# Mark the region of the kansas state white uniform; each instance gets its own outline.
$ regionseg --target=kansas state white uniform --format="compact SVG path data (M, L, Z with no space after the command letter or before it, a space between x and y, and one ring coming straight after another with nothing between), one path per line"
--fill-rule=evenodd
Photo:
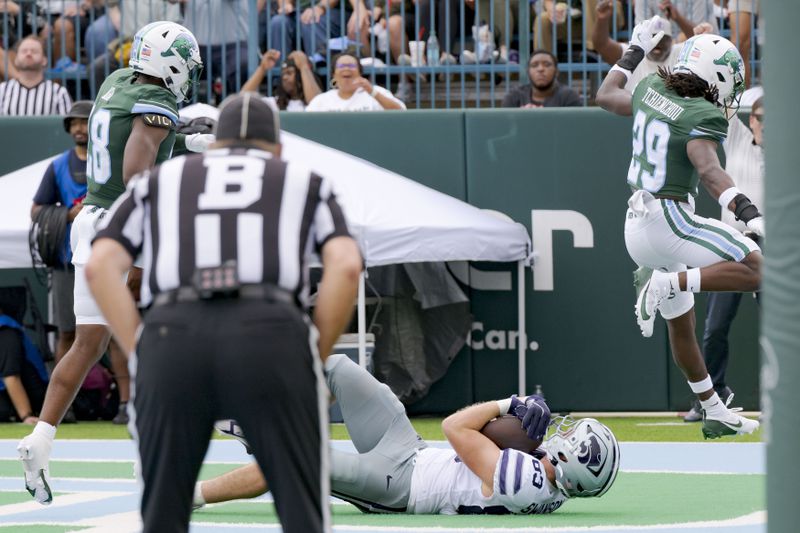
M559 508L566 499L547 479L544 467L539 460L528 454L515 450L508 449L502 451L495 469L492 496L484 497L481 490L482 482L457 456L452 449L425 448L418 452L412 478L407 512L415 514L548 514Z

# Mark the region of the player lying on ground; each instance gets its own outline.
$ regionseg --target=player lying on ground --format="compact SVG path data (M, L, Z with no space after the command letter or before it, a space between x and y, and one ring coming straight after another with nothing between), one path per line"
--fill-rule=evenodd
M651 337L656 311L666 319L674 358L700 401L704 413L702 431L705 438L751 433L759 427L758 422L740 416L721 402L709 376L695 334L694 293L702 291L756 291L760 285L762 257L757 244L729 225L694 214L694 197L697 193L698 178L708 192L758 236L764 236L764 220L755 205L735 187L733 180L721 167L716 151L726 136L729 112L736 106L744 88L743 60L733 44L720 36L709 34L695 36L684 44L674 71L662 69L641 81L632 94L624 89L626 81L642 59L658 42L664 32L653 33L650 19L636 26L632 33L631 46L609 73L598 91L597 102L605 109L620 115L633 116L633 153L627 179L633 193L628 202L625 225L625 241L630 256L640 267L633 277L637 290L636 317L644 336Z
M550 411L542 397L512 398L473 405L455 413L443 421L443 430L453 449L431 448L413 429L403 406L389 388L343 354L333 354L325 364L328 385L341 407L343 418L357 453L331 449L331 493L366 512L424 514L542 514L554 512L570 497L602 496L613 484L620 463L619 446L610 429L591 418L574 421L565 417L556 432L532 455L513 449L501 449L480 431L490 420L507 413L516 415L527 432L535 441L542 442L550 421ZM269 490L257 465L253 463L196 485L194 506L257 496Z

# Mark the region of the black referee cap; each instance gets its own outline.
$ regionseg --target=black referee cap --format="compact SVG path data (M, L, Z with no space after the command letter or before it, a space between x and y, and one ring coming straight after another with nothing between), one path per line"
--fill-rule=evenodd
M215 133L217 141L228 140L258 140L274 144L279 143L280 129L278 114L264 101L260 95L254 92L244 92L227 97L221 105Z

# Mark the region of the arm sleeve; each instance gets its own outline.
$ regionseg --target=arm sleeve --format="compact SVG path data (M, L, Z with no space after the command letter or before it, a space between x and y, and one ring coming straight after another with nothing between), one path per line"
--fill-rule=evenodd
M320 252L325 243L332 238L340 236L350 236L343 211L336 199L336 196L332 189L329 181L314 175L312 176L322 181L319 190L319 201L315 211L312 229L317 252Z
M148 193L151 182L157 178L157 173L152 176L147 172L131 179L127 189L114 203L107 214L100 222L98 231L93 241L102 238L110 238L120 243L134 260L141 252L143 246L145 217L145 203L148 197Z
M42 179L35 195L33 199L33 203L39 205L51 205L56 204L59 200L59 195L56 187L54 166L51 161Z

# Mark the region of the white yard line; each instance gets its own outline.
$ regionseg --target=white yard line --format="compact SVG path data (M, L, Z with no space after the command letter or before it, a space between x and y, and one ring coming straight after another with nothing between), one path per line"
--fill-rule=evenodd
M91 491L78 493L60 495L49 505L45 507L34 501L4 505L0 506L0 516L6 516L26 512L41 511L45 509L52 509L70 506L72 505L93 502L113 497L129 495L131 493L125 492L107 492Z

